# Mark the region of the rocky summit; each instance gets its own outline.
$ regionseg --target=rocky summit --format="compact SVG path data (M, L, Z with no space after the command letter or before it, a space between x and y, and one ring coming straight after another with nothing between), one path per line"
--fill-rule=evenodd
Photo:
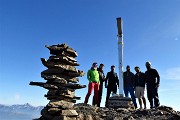
M80 103L75 105L74 106L74 107L79 115L77 120L180 120L180 112L173 110L173 108L165 106L160 106L156 108L152 109L139 110L139 109L136 110L124 108L117 108L117 109L101 107L100 108L98 107L89 105L89 104Z

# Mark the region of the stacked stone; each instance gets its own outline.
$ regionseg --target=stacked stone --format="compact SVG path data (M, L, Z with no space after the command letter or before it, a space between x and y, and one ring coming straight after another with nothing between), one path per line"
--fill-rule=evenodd
M57 44L59 45L46 46L50 51L51 56L50 56L48 60L41 58L42 63L45 67L49 68L41 73L41 77L45 79L47 81L45 82L30 82L30 85L36 85L44 88L49 90L45 96L49 100L50 100L48 104L42 109L41 114L42 116L38 119L43 120L77 120L78 114L73 108L74 103L76 103L76 99L77 100L81 98L75 96L75 91L76 89L80 89L86 87L86 85L81 85L76 83L80 80L76 77L84 76L84 72L79 70L77 70L75 66L79 66L79 65L75 59L76 56L77 58L77 52L65 44Z
M127 97L124 97L119 95L115 95L111 97L110 97L108 101L108 107L111 108L116 108L114 109L121 108L134 108L134 106L132 102L131 98Z

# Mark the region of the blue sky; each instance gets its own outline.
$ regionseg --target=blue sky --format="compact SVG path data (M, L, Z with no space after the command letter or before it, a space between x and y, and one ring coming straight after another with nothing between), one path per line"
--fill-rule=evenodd
M0 104L23 104L28 102L33 105L46 105L48 102L44 96L47 92L47 90L40 87L32 86L28 85L30 81L34 81L45 82L40 75L41 72L46 69L41 63L40 58L42 57L48 59L50 51L43 46L61 43L66 43L77 51L79 56L76 58L80 66L77 68L86 72L94 61L105 64L104 72L107 73L112 65L118 66L117 32L116 17L122 17L123 21L124 47L124 66L130 65L134 74L135 72L133 68L136 66L140 66L142 72L146 71L145 64L146 60L151 61L153 67L157 69L160 75L161 79L159 94L161 105L171 106L175 109L180 111L179 101L180 101L179 91L180 79L180 58L179 54L180 36L180 6L180 0L133 0L97 0L52 0L54 1L46 0L0 0ZM78 100L77 103L83 102L87 92L87 88L76 91L76 96L81 96L81 100ZM88 85L88 81L85 76L80 78L80 84ZM103 90L103 99L101 105L104 106L106 94L106 89ZM90 96L89 102L91 105L92 96ZM118 67L116 67L116 72L118 72Z

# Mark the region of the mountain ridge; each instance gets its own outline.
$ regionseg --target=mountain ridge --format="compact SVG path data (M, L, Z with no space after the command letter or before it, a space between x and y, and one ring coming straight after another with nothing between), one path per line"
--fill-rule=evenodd
M28 120L40 117L40 114L41 110L45 107L43 106L34 106L28 103L24 103L26 104L16 104L10 105L0 104L0 116L1 120L17 120L21 119L24 120Z

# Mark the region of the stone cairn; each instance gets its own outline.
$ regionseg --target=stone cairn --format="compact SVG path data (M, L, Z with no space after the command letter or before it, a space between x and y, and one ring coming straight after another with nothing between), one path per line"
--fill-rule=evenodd
M57 44L59 45L46 46L48 45L44 46L49 49L51 55L48 60L41 58L42 63L44 66L48 68L48 69L41 72L41 77L45 79L47 81L45 82L30 82L30 85L34 85L42 87L49 90L45 96L48 100L50 100L48 104L42 109L41 114L42 116L38 119L41 120L77 120L78 118L78 114L74 108L73 107L74 103L76 103L76 100L80 99L80 97L76 97L75 94L75 90L78 89L84 88L87 86L85 85L81 85L76 83L80 80L77 77L83 76L85 74L83 71L77 70L75 66L79 66L79 65L75 59L76 56L77 58L77 52L65 44Z

